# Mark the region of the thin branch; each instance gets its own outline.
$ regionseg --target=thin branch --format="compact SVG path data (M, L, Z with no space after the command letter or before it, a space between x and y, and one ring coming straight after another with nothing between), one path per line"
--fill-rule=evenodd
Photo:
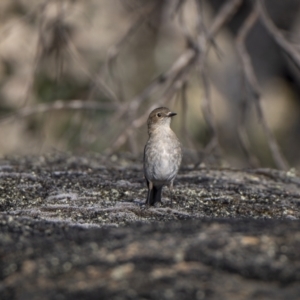
M149 97L156 92L159 91L162 86L169 84L179 71L183 69L194 59L195 55L195 49L188 49L175 61L169 70L159 76L150 83L141 93L136 96L130 101L122 106L117 112L115 116L111 120L111 124L113 124L131 110L131 114L134 116L133 112L136 112L144 100ZM128 119L130 123L134 119Z
M218 33L223 26L232 18L239 8L240 6L243 2L243 0L230 0L232 1L227 1L222 7L220 11L217 15L212 25L209 29L208 34L208 40L213 39Z
M117 100L120 104L125 98L123 91L122 83L118 74L116 70L116 65L117 59L125 45L128 44L132 36L150 19L157 10L161 3L158 2L153 5L152 1L142 6L143 12L138 12L138 16L137 18L122 37L121 37L119 41L109 48L107 52L107 57L105 63L100 68L96 76L103 78L105 70L109 77L109 78L115 85L112 90L116 90L116 97L112 100ZM88 99L93 98L95 93L98 86L97 86L96 82L92 84L89 94Z
M210 37L208 30L205 25L203 19L204 21L204 19L202 0L195 0L197 9L198 11L198 22L197 26L198 32L202 32L205 36L206 39L208 43L208 47L207 52L209 48L209 46L213 46L214 49L218 58L221 60L222 56L222 52L220 48L218 46L215 40L211 35ZM223 10L224 12L224 7Z
M190 70L193 66L194 60L187 61L181 66L177 72L175 77L172 82L167 88L163 94L160 101L163 105L173 98L179 89L180 90L186 80ZM130 122L125 131L120 134L112 145L108 150L107 148L107 153L111 153L115 151L121 147L133 133L132 129L137 129L145 123L150 112L152 110L156 107L152 105L152 109L142 118L135 119L131 122ZM136 105L139 106L140 102L136 102ZM144 120L141 122L137 120ZM171 79L174 76L170 76ZM137 107L134 108L137 109Z
M43 53L44 38L43 29L44 14L48 4L49 4L49 0L45 0L43 4L39 7L40 15L38 22L38 40L35 51L34 58L33 69L32 67L31 73L29 77L28 83L25 90L24 96L22 102L23 105L26 105L31 91L34 84L35 78Z
M252 167L259 167L259 161L252 152L250 148L250 143L248 135L246 129L246 114L248 105L247 101L246 88L246 73L251 76L251 71L244 69L250 64L249 57L245 45L245 41L250 31L256 22L257 22L258 16L257 10L253 10L246 19L242 25L237 35L236 42L237 49L239 58L241 62L243 71L242 74L242 80L243 84L240 109L241 107L241 112L238 119L238 128L237 126L238 137L241 147L249 162Z
M139 107L142 101L156 91L162 85L169 83L173 82L172 81L177 75L179 73L183 70L189 65L193 62L195 55L195 50L193 49L188 49L174 62L170 69L163 74L158 77L147 87L145 88L143 92L131 100L129 105L129 109L134 110L136 111Z
M159 76L139 94L119 109L114 117L111 118L111 124L114 123L130 111L130 117L128 121L128 127L119 134L115 141L109 149L106 150L110 152L117 149L126 142L127 139L133 128L138 128L134 124L136 113L143 101L151 95L159 90L163 86L169 86L169 91L173 94L181 87L184 81L183 77L189 75L186 71L192 69L190 68L197 60L199 55L205 53L207 48L205 46L205 51L200 52L197 43L188 43L188 48L184 51L168 70ZM221 9L214 21L212 26L207 34L207 45L209 45L224 24L230 20L234 13L242 2L242 0L230 0ZM173 89L174 84L177 84L177 89ZM143 118L145 123L147 118Z
M280 149L274 136L271 130L268 125L261 106L261 94L260 87L257 80L251 61L250 57L244 46L240 43L240 50L242 65L246 80L247 80L247 84L251 90L252 95L259 120L262 125L272 156L278 168L286 170L288 169L288 165L285 159L281 153ZM257 19L257 13L255 10L250 16L245 26L242 27L243 31L239 33L241 40L245 39L247 32L255 23Z
M158 9L161 5L158 1L154 6L152 1L150 4L143 8L143 12L139 14L138 18L122 37L119 41L108 50L108 54L107 59L105 64L107 72L110 77L111 81L116 83L116 88L118 91L117 93L121 101L124 99L122 84L117 72L115 72L117 59L122 49L130 40L133 35L152 17L154 13L156 13Z
M181 90L181 109L182 107L181 114L182 118L180 119L182 120L181 125L181 134L185 139L190 148L195 149L198 155L198 150L197 152L198 147L191 137L190 133L187 128L187 119L188 105L187 92L188 82L185 82L182 87Z
M116 103L119 103L118 97L115 95L114 91L110 89L110 88L99 75L97 76L92 75L89 71L85 65L84 60L71 40L66 33L66 37L68 44L67 46L70 53L79 65L85 74L92 82L98 86L98 87L103 93L105 95L111 100Z
M132 134L133 130L135 130L139 128L143 125L144 125L147 119L149 114L156 106L151 106L142 116L133 121L131 125L126 128L118 137L112 145L107 150L106 148L106 153L110 154L111 153L118 149L124 144L125 144L129 136Z
M264 7L263 2L262 0L257 0L256 3L256 7L259 13L260 18L270 35L280 48L287 54L290 59L294 62L298 69L300 69L300 52L296 50L294 46L288 41L287 41L285 37L278 29L273 23L271 19L268 15Z
M225 18L221 18L218 16L226 16L227 18L231 18L233 13L237 8L240 3L239 1L231 1L226 3L222 8L219 14L215 19L214 24L208 33L203 21L201 3L198 1L196 1L198 12L197 37L197 41L198 51L203 55L199 55L198 60L197 69L201 79L204 92L204 96L201 102L203 114L206 122L208 126L212 133L212 137L205 150L206 154L216 149L221 150L216 123L213 114L211 106L211 99L210 86L209 82L206 62L209 49L210 45L217 45L214 41L214 36L210 33L213 32L217 33L219 30L219 26L224 23Z
M110 103L101 103L94 101L73 100L69 101L60 100L56 100L50 104L37 104L32 106L28 106L20 109L10 115L4 117L0 119L0 122L7 121L11 121L17 118L25 118L35 114L39 114L44 113L51 111L62 110L98 110L111 111L115 109L114 105Z

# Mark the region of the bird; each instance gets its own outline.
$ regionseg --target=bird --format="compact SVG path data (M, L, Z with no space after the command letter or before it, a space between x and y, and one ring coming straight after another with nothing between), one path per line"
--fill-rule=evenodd
M171 110L165 107L160 107L155 109L150 113L147 121L149 137L144 149L144 175L147 183L148 191L146 203L145 203L148 207L153 205L158 202L161 202L161 195L163 186L169 185L169 188L171 196L171 207L172 205L172 196L173 182L178 172L181 163L182 157L181 143L179 141L177 137L170 127L172 117L177 115L177 113L171 112Z

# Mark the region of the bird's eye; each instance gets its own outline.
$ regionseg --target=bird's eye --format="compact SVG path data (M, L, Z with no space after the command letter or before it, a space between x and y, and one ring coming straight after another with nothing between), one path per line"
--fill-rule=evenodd
M161 113L157 113L157 117L161 118L160 117L162 116Z

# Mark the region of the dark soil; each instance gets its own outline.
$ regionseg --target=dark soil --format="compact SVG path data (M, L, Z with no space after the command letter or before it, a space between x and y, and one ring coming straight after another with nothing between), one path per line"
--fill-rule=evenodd
M247 170L192 168L183 166L176 180L171 208L169 191L165 187L162 204L152 208L145 207L146 187L142 171L142 162L125 157L107 157L101 156L75 157L61 154L36 157L18 157L3 159L0 163L0 299L300 299L300 179L292 172L287 173L268 169Z

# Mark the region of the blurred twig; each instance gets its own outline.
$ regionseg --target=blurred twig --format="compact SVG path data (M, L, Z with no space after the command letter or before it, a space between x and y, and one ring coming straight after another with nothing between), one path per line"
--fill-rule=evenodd
M191 149L195 149L197 152L198 155L199 153L198 148L199 148L194 141L187 127L188 111L188 103L187 94L188 82L185 82L182 87L181 90L181 107L182 109L181 114L182 118L181 127L181 136L186 140L187 144ZM195 154L195 160L198 160L199 158L197 154L197 158Z
M67 101L61 100L57 100L49 104L37 104L32 106L28 106L20 109L10 115L0 118L0 122L7 121L12 121L18 118L25 118L35 114L39 114L57 110L98 110L111 111L115 109L114 105L110 103L101 103L93 101L73 100Z
M213 39L224 25L230 20L237 11L242 3L243 3L243 0L229 0L231 1L227 1L221 8L220 11L215 18L214 21L209 29L207 36L208 36L208 40Z
M200 78L204 92L203 97L201 100L201 105L204 118L212 134L211 140L207 145L205 150L206 154L208 154L207 150L212 151L217 145L220 150L220 145L216 126L211 106L211 102L210 85L208 78L208 72L206 62L208 51L209 44L208 39L208 34L204 23L202 11L201 1L196 1L198 12L197 33L198 51L202 53L202 55L199 55L197 67L198 75ZM214 41L214 38L209 38L209 41ZM212 144L215 147L211 148ZM196 163L199 165L200 161Z
M158 9L162 4L160 1L150 1L142 6L142 12L138 12L138 16L137 18L126 32L116 44L109 48L107 58L105 64L107 72L112 82L115 83L115 88L118 92L118 97L119 95L120 100L124 100L122 85L121 81L116 70L116 65L117 59L125 45L129 42L131 38L146 22L150 20L155 13L157 13ZM101 74L101 69L100 72Z
M172 79L178 83L179 81L179 78L177 82L175 76L181 71L188 66L190 66L194 58L194 51L190 49L189 51L184 52L184 54L179 57L168 71L161 75L146 87L143 91L129 102L124 105L117 113L113 118L111 122L112 124L122 117L130 110L134 112L131 118L127 121L128 125L125 130L121 132L112 144L107 150L108 153L113 152L117 150L121 146L125 143L128 137L131 132L128 128L132 128L133 127L138 128L133 124L137 117L136 112L144 99L160 89L161 87L166 85L166 83L170 83ZM125 132L128 134L125 134L126 138L123 137ZM176 90L180 88L182 86L178 86ZM169 89L169 93L173 93ZM145 118L144 122L147 120Z
M192 39L184 28L183 31L187 41L187 48L172 65L170 69L160 75L139 94L123 106L112 119L112 123L123 117L129 112L131 116L127 121L129 125L118 136L111 146L107 151L110 152L116 151L121 146L125 143L133 127L135 127L134 122L137 118L136 113L145 99L163 87L167 86L168 93L172 95L181 88L190 72L192 67L197 61L200 55L207 55L208 47L214 39L214 38L225 23L229 21L242 2L242 0L232 0L227 2L221 9L214 20L213 23L205 37L205 46L200 49L197 41Z
M287 54L290 59L294 62L298 69L300 69L300 52L296 49L294 45L289 42L273 23L266 11L263 4L263 0L257 0L256 3L256 7L259 13L259 16L261 20L265 26L270 35L281 49Z
M27 84L24 96L22 103L22 105L26 105L30 95L30 93L34 84L35 76L37 72L43 53L44 40L43 29L44 16L47 6L50 2L49 0L45 0L38 10L39 11L38 16L39 16L38 23L38 40L35 51L33 67L31 71L31 73L29 77L28 84Z
M223 54L216 41L216 36L236 14L244 0L229 0L225 1L210 23L204 24L204 0L148 1L136 1L131 11L131 26L124 32L119 41L109 48L106 59L97 72L90 71L87 62L89 58L84 57L74 39L72 33L76 26L66 22L69 11L62 6L68 3L73 4L71 0L43 0L34 12L38 25L38 40L30 73L27 78L26 91L23 103L27 105L27 101L31 96L35 97L33 87L43 62L50 57L55 59L56 80L61 79L65 53L72 57L71 62L78 64L81 73L86 76L91 84L86 100L73 100L69 101L57 100L49 104L40 104L24 107L9 115L0 119L0 122L13 120L51 111L68 110L110 111L109 118L103 117L95 127L95 132L101 131L101 137L109 145L108 152L113 152L119 149L127 142L132 152L137 153L139 149L137 142L138 128L144 125L150 111L159 103L163 105L172 103L176 96L181 95L182 115L182 134L190 147L196 148L188 132L187 125L187 109L191 106L186 94L192 76L196 73L199 78L204 95L200 100L205 121L211 133L210 140L206 146L204 154L214 150L222 151L219 139L217 123L213 114L211 89L213 82L210 73L208 54L214 50L220 60ZM153 25L158 12L163 12L166 21L175 21L186 47L178 57L172 62L171 66L154 79L140 92L130 99L126 99L122 80L118 67L120 54L142 27L150 21ZM237 35L236 42L243 78L241 106L241 112L238 123L238 137L243 150L251 166L258 166L258 161L252 151L246 127L246 117L250 103L254 105L274 161L278 168L285 169L289 166L280 151L278 144L266 121L261 104L261 93L249 54L246 48L246 39L259 18L273 39L296 66L300 69L300 53L295 45L286 38L286 34L281 31L274 25L265 8L263 0L257 0L253 10L240 27ZM196 4L197 12L196 27L190 23L189 15L185 14L190 8L190 3ZM99 90L110 102L103 103L95 101L95 94ZM93 129L94 123L85 115L79 114ZM84 124L83 132L87 132L88 124ZM57 13L53 8L56 4Z
M250 148L250 143L248 135L246 129L246 117L248 105L247 97L246 72L248 73L250 72L245 70L249 64L251 64L245 45L245 41L250 31L256 22L257 22L258 16L257 10L253 10L252 12L246 19L242 25L237 35L236 41L237 49L242 68L242 88L241 103L240 107L241 112L238 118L238 125L237 129L239 141L243 151L247 157L248 161L252 167L259 167L259 162L253 153Z
M242 27L240 32L238 36L239 54L241 59L243 70L247 85L251 92L251 97L253 98L255 107L258 115L259 120L262 125L273 158L278 168L283 169L287 169L288 165L280 150L276 140L271 130L268 125L261 106L261 93L260 89L249 55L244 46L244 41L249 31L255 23L257 19L258 15L257 11L253 11L247 19L245 23Z
M106 72L110 80L114 85L111 90L115 90L115 96L113 96L113 100L119 102L119 103L124 102L125 98L123 91L122 82L118 73L116 69L117 59L125 45L129 42L132 37L156 12L159 6L161 6L160 0L156 2L150 1L144 3L137 13L136 19L122 37L112 46L108 49L107 53L107 57L105 63L100 68L96 75L96 77L104 78ZM96 82L94 82L91 87L88 97L88 99L93 98L97 88Z
M149 114L156 106L153 105L141 116L135 119L131 124L131 125L126 127L118 137L112 145L112 146L106 149L106 153L110 154L111 153L115 151L115 149L119 149L122 145L126 143L127 140L134 130L138 129L139 128L143 125L144 125L147 119Z

